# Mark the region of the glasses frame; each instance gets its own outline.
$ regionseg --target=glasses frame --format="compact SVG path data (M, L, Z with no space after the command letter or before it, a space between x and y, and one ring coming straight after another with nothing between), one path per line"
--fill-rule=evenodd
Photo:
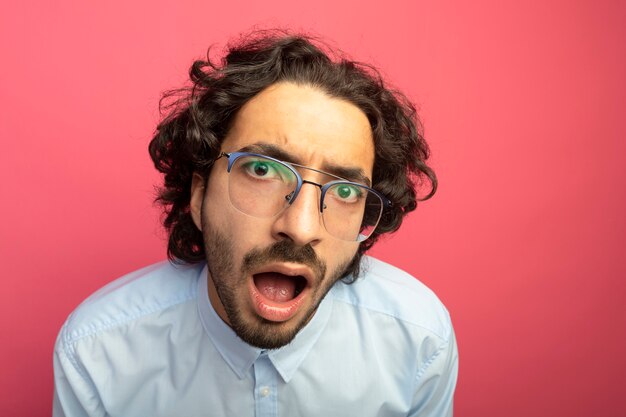
M324 199L327 191L333 186L339 184L347 184L363 188L379 197L382 203L382 207L378 222L376 224L376 228L384 211L392 206L392 202L382 194L376 190L364 184L347 180L330 173L310 167L284 161L262 154L250 152L221 152L216 160L226 156L228 162L226 171L230 174L232 167L237 159L248 156L264 158L281 164L285 166L295 175L297 182L295 190L286 199L290 207L296 199L301 189L304 184L309 184L317 186L321 191L319 205L320 213L323 214L324 208ZM323 174L338 179L322 184L303 179L296 167ZM356 241L362 242L370 236L360 239L357 237ZM275 214L279 215L284 209ZM359 237L362 236L359 232Z

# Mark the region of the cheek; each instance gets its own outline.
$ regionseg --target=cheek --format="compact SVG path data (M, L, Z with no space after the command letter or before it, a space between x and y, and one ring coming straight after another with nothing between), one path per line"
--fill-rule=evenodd
M236 254L239 260L252 249L263 249L276 242L271 239L270 226L264 219L259 219L250 217L236 211L231 219L230 228L225 231L234 242Z
M345 263L351 260L356 254L359 246L359 242L346 242L333 239L333 242L326 247L325 254L319 254L327 263L329 273L334 272L339 266L343 267Z
M208 197L205 201L204 214L204 223L227 239L232 242L233 251L230 255L235 261L238 264L245 254L254 248L262 248L268 246L272 243L270 230L271 226L269 221L248 216L240 212L231 205L227 195L225 199L212 200Z
M203 216L204 222L224 236L229 239L238 234L238 228L241 224L237 217L241 214L231 205L229 196L227 176L221 175L217 175L209 178L203 204Z

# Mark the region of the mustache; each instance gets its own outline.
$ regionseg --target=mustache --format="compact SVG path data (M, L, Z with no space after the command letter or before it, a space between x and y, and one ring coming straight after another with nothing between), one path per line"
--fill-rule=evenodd
M297 246L292 242L288 240L282 240L262 249L258 248L253 249L244 256L241 267L242 273L256 268L266 263L276 261L300 263L306 265L321 279L325 276L327 267L325 262L318 257L310 244L303 246Z

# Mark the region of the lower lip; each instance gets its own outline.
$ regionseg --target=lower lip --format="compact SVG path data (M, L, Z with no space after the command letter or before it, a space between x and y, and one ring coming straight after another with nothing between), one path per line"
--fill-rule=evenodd
M294 298L286 302L276 302L267 298L260 293L254 284L254 279L249 279L249 290L253 303L254 308L257 314L268 321L279 322L287 321L296 315L305 298L308 293L308 288L306 287Z

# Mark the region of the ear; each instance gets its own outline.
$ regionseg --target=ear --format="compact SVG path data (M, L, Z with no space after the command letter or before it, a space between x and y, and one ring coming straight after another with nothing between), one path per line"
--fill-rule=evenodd
M191 187L190 208L191 215L195 225L200 230L202 230L201 212L205 191L205 178L198 173L194 173L192 179Z

